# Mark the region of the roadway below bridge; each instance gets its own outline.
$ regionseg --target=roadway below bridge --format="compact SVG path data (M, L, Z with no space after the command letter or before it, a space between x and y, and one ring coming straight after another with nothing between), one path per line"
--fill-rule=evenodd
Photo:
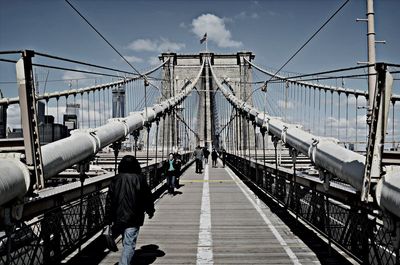
M270 207L263 202L228 168L224 168L219 163L217 168L211 167L211 160L205 167L202 174L194 173L194 164L181 176L180 187L173 195L165 193L156 201L156 212L153 219L147 219L140 231L136 248L135 264L345 264L349 262L327 245L308 229L301 225L288 225L276 215ZM122 248L122 241L120 236L117 240L119 251L115 252L108 252L97 234L83 249L81 253L75 252L62 262L70 265L81 264L90 264L113 265L118 263Z

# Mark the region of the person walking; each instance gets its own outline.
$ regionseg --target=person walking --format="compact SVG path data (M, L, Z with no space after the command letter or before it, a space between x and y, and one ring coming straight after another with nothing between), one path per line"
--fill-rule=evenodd
M134 156L127 155L122 158L118 168L118 174L112 179L106 200L106 211L105 220L106 224L112 225L111 229L114 239L121 233L123 237L123 250L120 258L119 265L130 265L135 252L136 242L140 227L144 224L145 211L150 219L153 217L155 210L152 195L146 179L141 173L141 169L140 164Z
M212 167L217 167L217 161L218 155L217 151L213 148L211 155L212 161Z
M222 157L223 167L225 167L226 163L226 151L223 147L222 149L221 152Z
M203 155L204 157L203 151L200 146L201 145L198 145L195 150L193 154L194 158L195 158L196 166L196 173L201 173L202 169L202 165Z
M208 147L204 147L203 151L204 155L204 160L205 164L208 164L208 160L210 153L208 149L206 148Z
M173 153L170 153L169 156L168 160L164 163L164 174L166 175L167 181L168 193L173 194L174 192L176 176L179 174L180 167L177 160L175 158Z

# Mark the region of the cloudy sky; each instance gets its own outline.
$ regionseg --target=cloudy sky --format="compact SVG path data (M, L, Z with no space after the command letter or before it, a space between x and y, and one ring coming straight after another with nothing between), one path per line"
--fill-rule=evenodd
M254 51L257 63L277 68L344 2L331 0L235 1L222 0L218 1L132 1L70 0L130 61L142 69L157 62L157 55L165 51L173 51L181 53L196 53L206 48L199 43L199 39L207 32L209 37L209 49L214 52L227 53L242 50ZM32 49L57 55L128 69L129 68L107 44L97 36L95 32L63 1L38 0L34 1L12 0L1 0L0 19L0 50ZM300 72L310 72L353 65L358 61L366 61L366 24L362 22L355 22L355 18L364 18L366 10L364 0L352 0L285 69ZM400 9L400 2L395 0L379 0L375 4L377 39L387 41L387 45L378 45L377 56L379 60L400 62L400 36L399 31L400 17L391 11Z
M242 1L236 0L190 1L178 0L140 1L70 0L84 16L134 65L139 69L148 69L159 62L157 57L161 52L194 53L205 50L205 46L198 42L207 31L209 50L216 53L233 53L244 50L255 52L255 62L261 66L279 68L326 20L344 1L340 0L260 0ZM0 0L0 50L32 49L42 52L130 71L129 67L64 1L42 0L31 1L15 0ZM366 11L366 0L352 0L345 7L283 70L308 73L337 68L355 66L358 61L366 61L367 56L366 41L366 22L356 22L356 18L364 18ZM400 16L392 10L400 10L400 0L380 0L375 2L377 40L386 40L387 44L377 44L377 61L400 63ZM16 96L14 65L0 62L0 88L6 96ZM68 72L60 74L51 72L49 79L68 79L81 78L84 85L86 75ZM41 58L34 58L40 62Z

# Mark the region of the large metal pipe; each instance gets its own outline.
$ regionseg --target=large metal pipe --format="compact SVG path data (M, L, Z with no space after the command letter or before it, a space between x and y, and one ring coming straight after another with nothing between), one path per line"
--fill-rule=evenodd
M400 166L386 166L386 173L378 183L376 190L376 199L379 206L384 209L392 213L400 218Z
M49 178L70 167L73 165L92 157L101 149L116 141L121 140L134 131L141 128L147 123L151 123L171 109L180 104L191 91L198 81L204 66L204 61L195 79L188 85L178 94L173 98L168 99L144 111L131 113L127 117L123 118L110 119L105 125L93 129L77 130L72 131L71 136L67 138L48 144L42 147L42 157L44 177ZM29 178L29 172L26 166L17 159L0 159L0 206L18 197L23 197L26 193L30 185Z
M1 205L13 199L18 197L22 197L28 191L30 183L30 175L26 165L21 162L16 158L4 157L6 158L1 158L0 169L0 199Z
M309 157L317 167L324 169L333 175L343 180L351 185L358 190L361 190L365 165L365 157L359 154L340 146L330 139L315 136L304 131L295 125L282 122L281 120L262 113L234 96L228 89L223 86L211 67L211 72L216 83L224 95L232 105L250 119L254 119L255 123L260 127L264 127L269 133L279 138L286 144L294 148Z

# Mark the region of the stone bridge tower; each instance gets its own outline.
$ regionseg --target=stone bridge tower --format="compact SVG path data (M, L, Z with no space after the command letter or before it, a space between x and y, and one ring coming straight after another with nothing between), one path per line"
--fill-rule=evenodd
M162 87L163 94L167 97L175 95L184 85L189 80L195 78L201 65L206 58L210 58L211 64L216 74L220 79L227 78L237 97L251 104L253 100L251 96L252 90L251 84L252 80L252 69L245 59L252 61L255 56L250 52L239 52L235 54L217 54L211 53L189 54L164 53L159 57L161 61L165 61L170 58L169 64L165 65L163 69L163 79L170 82L163 82ZM198 82L195 86L196 90L191 93L198 93L198 111L196 116L197 124L197 128L193 128L198 134L199 138L196 142L196 145L206 146L210 148L213 146L219 147L221 139L218 138L219 128L225 124L219 124L218 118L218 107L215 103L215 99L214 95L217 89L217 85L213 80L209 65L206 63L200 78ZM240 141L236 145L241 149L247 149L250 142L250 148L254 148L254 131L253 126L249 126L246 119L241 119L238 123L240 129L236 138ZM163 143L178 146L177 126L177 119L172 116L166 120L168 131ZM233 144L233 139L231 139L230 143Z

